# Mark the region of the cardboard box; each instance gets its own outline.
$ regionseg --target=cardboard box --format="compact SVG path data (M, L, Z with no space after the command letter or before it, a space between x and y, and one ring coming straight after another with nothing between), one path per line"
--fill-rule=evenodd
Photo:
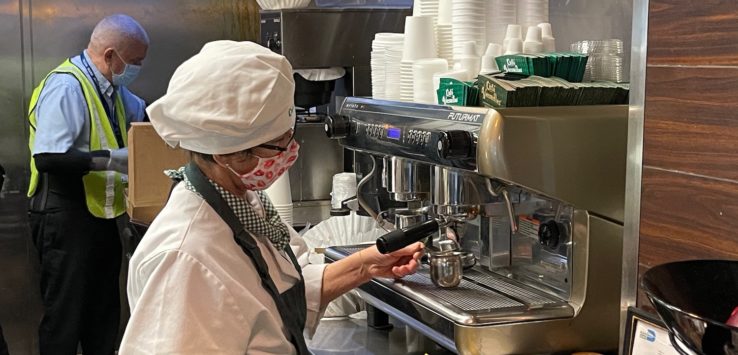
M153 205L135 206L130 199L127 202L127 211L130 217L131 222L135 223L139 225L147 226L151 224L154 219L162 209L164 205L155 204Z
M176 169L186 164L189 160L188 152L170 147L161 139L150 123L132 123L128 133L129 165L129 182L127 194L127 210L132 222L146 225L150 224L166 203L172 184L171 180L162 171L169 169Z

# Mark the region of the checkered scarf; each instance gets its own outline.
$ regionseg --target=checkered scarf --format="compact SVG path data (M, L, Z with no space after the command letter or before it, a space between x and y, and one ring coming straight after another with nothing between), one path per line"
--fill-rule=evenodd
M282 221L277 211L264 191L255 191L264 209L265 217L260 216L249 202L242 197L233 194L209 179L210 182L219 193L243 225L245 230L255 235L267 237L277 250L281 250L289 246L290 236L287 226ZM195 189L184 173L184 167L177 170L166 170L165 174L173 180L183 181L185 184L185 188L201 196Z

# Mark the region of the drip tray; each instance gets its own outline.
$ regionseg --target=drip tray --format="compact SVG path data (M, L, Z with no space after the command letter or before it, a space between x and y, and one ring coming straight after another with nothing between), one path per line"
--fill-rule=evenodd
M459 325L472 326L480 326L549 319L573 317L575 311L568 303L510 279L485 271L478 267L464 271L464 277L458 287L448 289L435 286L431 281L428 265L422 265L416 274L407 276L400 280L376 278L371 282L393 291L389 293L392 297L403 297ZM366 247L358 246L330 247L325 250L325 256L332 261L339 260ZM391 305L393 300L381 299Z

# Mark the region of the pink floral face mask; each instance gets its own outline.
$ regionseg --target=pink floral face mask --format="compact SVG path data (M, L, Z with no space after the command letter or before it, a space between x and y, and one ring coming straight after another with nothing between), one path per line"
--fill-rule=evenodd
M258 162L255 168L247 174L239 174L229 166L226 167L241 179L247 189L252 190L263 190L269 187L293 165L298 157L298 153L300 145L293 139L286 149L273 157L266 158L257 156Z

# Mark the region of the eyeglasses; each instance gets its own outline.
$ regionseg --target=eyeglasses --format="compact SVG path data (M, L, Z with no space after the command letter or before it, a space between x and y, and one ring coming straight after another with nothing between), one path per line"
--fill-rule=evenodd
M291 135L289 141L285 145L284 147L280 146L267 144L263 144L256 146L256 147L268 149L277 151L282 152L287 151L288 148L294 139L295 137L297 121L296 120L293 127L291 130Z

